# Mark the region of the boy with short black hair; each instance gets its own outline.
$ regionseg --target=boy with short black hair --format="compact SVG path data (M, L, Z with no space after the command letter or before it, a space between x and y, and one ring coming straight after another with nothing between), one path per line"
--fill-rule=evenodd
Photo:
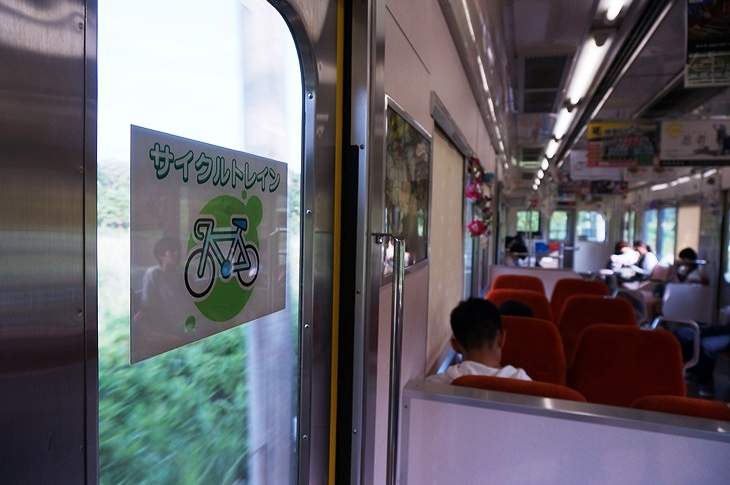
M524 370L510 366L502 367L500 362L506 334L501 325L501 318L497 307L490 301L479 298L471 298L459 303L451 312L450 321L453 334L451 344L455 351L463 355L463 362L449 366L444 373L429 376L426 380L430 382L443 383L450 383L455 379L464 375L484 375L513 378L524 380L531 380Z

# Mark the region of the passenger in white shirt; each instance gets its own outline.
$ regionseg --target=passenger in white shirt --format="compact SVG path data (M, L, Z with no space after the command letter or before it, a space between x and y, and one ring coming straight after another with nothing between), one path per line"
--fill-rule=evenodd
M496 306L488 300L479 298L471 298L461 302L451 312L450 321L453 334L451 344L455 351L463 355L463 362L449 366L445 372L427 377L426 382L443 383L449 384L456 378L465 375L483 375L512 378L524 380L531 380L527 373L522 369L511 366L501 366L502 349L504 345L506 334L502 328L500 315Z
M634 249L639 255L637 262L631 266L635 273L634 279L639 280L648 279L650 276L654 268L658 263L658 258L643 241L639 240L634 242Z

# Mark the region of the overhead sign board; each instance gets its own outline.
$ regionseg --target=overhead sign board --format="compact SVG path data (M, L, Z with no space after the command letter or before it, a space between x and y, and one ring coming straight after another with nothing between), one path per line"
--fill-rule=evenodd
M730 0L687 0L686 47L685 87L699 87L722 86L730 85Z
M136 126L131 126L131 181L130 194L131 248L131 282L130 361L134 363L283 309L285 300L287 176L287 167L284 163Z
M619 167L650 166L658 163L658 124L651 122L593 122L588 124L588 156L587 167Z
M730 135L727 131L730 127L730 120L715 119L717 120L674 120L662 122L661 127L661 142L660 157L662 165L724 165L730 163Z

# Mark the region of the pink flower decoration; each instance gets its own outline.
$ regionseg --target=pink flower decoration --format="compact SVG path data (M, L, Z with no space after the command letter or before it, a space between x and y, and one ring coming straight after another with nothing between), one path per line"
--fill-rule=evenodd
M468 224L468 228L472 236L479 236L483 234L487 230L487 226L479 220L475 220Z
M475 200L481 197L481 193L479 190L479 188L476 183L472 182L467 185L466 192L466 197L471 200Z

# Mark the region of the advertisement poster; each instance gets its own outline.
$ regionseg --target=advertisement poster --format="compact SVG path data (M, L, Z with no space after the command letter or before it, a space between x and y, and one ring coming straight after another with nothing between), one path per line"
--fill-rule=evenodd
M570 178L575 181L582 180L609 180L618 181L622 180L622 168L612 167L589 167L587 163L587 150L573 149L570 154L569 160L570 168Z
M661 122L661 142L660 157L662 165L705 165L728 164L730 160L730 135L728 131L730 120L716 119L712 120L678 120Z
M686 52L685 83L686 87L730 86L730 0L687 0Z
M588 124L588 158L587 167L618 167L649 166L658 164L658 149L659 127L657 123L647 122L593 122Z
M287 167L284 163L139 127L131 126L131 184L130 188L131 262L130 362L135 363L283 309L285 304L287 177Z

